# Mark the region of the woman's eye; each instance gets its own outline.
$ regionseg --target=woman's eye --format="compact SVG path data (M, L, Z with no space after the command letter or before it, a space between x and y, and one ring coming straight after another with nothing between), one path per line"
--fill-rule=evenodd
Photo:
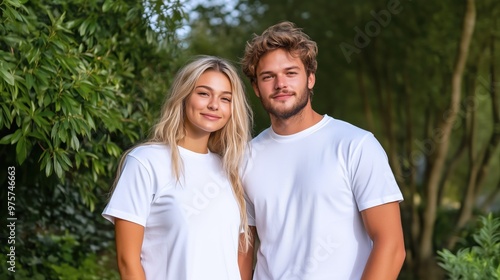
M230 102L232 101L231 98L227 98L225 97L221 99L225 102L231 103Z
M210 95L206 92L198 92L199 95L203 96L207 96Z

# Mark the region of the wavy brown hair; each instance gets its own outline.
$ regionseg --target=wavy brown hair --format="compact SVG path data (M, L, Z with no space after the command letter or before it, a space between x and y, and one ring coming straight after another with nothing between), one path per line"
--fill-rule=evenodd
M241 61L243 73L249 78L252 84L256 84L256 69L262 56L268 52L278 49L284 49L294 56L298 56L304 65L307 76L316 72L317 68L317 62L316 57L318 52L318 48L316 42L312 41L308 35L303 32L301 28L296 27L294 23L288 21L284 21L272 26L267 29L260 35L256 35L249 41L246 44L244 55Z

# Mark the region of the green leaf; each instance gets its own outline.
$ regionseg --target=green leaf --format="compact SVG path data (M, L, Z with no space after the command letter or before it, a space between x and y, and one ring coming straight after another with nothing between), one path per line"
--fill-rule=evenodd
M11 8L8 6L3 6L6 8L3 12L9 17L14 18L19 21L23 21L24 19L16 10Z
M71 137L70 144L73 149L78 150L80 147L80 142L74 130L72 130L71 133Z
M83 20L81 19L74 19L76 20L67 21L66 24L66 28L70 29L74 28L74 27L79 25Z
M33 116L33 119L37 126L38 125L40 127L47 127L51 124L41 115L43 114L38 113Z
M66 16L66 12L63 12L59 18L58 18L54 24L54 26L58 26L57 27L61 26L64 21L64 20Z
M51 134L50 135L52 140L56 139L59 128L59 122L56 122L53 126L51 130Z
M106 12L112 7L113 1L114 0L106 0L103 5L102 7L102 11L105 12Z
M17 143L22 136L22 131L21 129L17 129L13 134L5 136L2 140L8 136L11 136L9 140L10 140L10 144L12 144Z
M17 160L20 165L24 162L29 152L29 145L25 137L21 137L18 141L16 146L16 150Z
M34 132L30 132L27 136L28 137L30 137L38 139L39 140L45 141L49 140L47 139L45 134L40 131L32 131Z
M121 150L115 143L111 142L107 142L106 145L107 152L111 155L115 157L117 157L121 154Z
M78 30L80 34L80 36L84 36L86 34L87 28L89 24L89 23L88 19L83 21L78 29Z
M49 105L52 101L51 96L48 94L44 96L43 100L43 104L45 107Z
M14 134L10 134L8 135L7 135L1 138L0 140L0 144L4 145L7 144L11 144L11 139L13 135Z
M0 68L0 75L9 85L14 86L15 82L14 75L13 75L4 68Z
M59 161L58 154L55 150L53 156L52 162L53 161L54 172L56 173L57 177L62 178L63 176L63 170Z
M39 159L40 165L40 170L44 169L45 167L45 173L46 177L49 177L52 171L52 166L51 159L49 151L51 150L47 149L43 151Z
M63 122L63 128L58 131L57 134L58 139L63 143L66 143L68 139L68 127L64 127L64 126L66 123L67 122Z
M26 89L29 90L33 87L34 83L34 79L32 74L28 73L25 73L24 75L26 83Z

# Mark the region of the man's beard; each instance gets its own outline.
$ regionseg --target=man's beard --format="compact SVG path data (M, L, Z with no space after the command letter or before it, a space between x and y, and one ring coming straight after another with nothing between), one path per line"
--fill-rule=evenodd
M286 109L280 109L273 107L271 103L261 97L259 98L265 110L271 115L279 119L286 120L296 115L300 112L305 108L308 102L311 95L310 90L306 87L302 92L302 94L298 95L294 95L300 98L293 104L292 108Z

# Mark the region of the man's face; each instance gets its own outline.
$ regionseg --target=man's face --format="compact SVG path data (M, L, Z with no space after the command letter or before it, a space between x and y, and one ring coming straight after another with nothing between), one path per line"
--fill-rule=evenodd
M310 91L313 87L315 82L315 78L314 74L307 75L303 64L300 58L293 56L285 50L281 49L276 49L265 54L260 60L257 66L256 73L256 82L253 86L255 92L267 112L278 119L287 119L301 112L306 106L310 106Z

